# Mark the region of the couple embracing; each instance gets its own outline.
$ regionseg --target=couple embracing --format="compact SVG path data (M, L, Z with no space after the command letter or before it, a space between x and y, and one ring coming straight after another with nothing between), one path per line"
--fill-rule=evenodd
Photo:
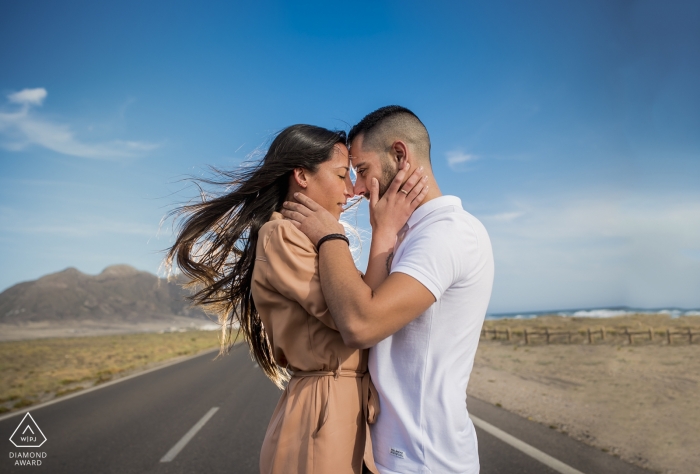
M431 169L429 132L414 113L400 106L387 106L370 113L346 134L308 125L291 125L276 136L259 166L227 174L228 192L182 209L186 216L169 256L198 286L193 300L219 313L227 336L233 323L238 323L261 370L284 391L270 421L260 455L260 473L477 473L479 469L476 434L466 409L466 390L493 282L493 259L489 236L480 222L463 209L459 197L442 195ZM369 198L372 236L368 265L364 274L356 269L340 218L348 199L358 195ZM355 170L356 182L350 181L350 168ZM230 339L221 340L226 350Z

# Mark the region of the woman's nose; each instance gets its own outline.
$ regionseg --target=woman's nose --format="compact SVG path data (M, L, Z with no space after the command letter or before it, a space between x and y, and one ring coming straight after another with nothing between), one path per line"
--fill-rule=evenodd
M348 177L345 184L344 191L344 195L348 198L350 198L354 196L353 191L354 193L354 186L352 182Z

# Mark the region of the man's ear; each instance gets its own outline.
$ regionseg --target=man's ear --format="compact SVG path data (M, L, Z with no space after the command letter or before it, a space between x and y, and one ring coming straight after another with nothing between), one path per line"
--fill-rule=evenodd
M301 188L306 189L308 185L308 183L306 175L306 170L303 168L295 168L293 171L293 177L295 181Z
M394 158L399 166L400 167L405 163L407 159L408 149L407 145L401 140L397 140L392 144L391 151L392 155L394 155Z

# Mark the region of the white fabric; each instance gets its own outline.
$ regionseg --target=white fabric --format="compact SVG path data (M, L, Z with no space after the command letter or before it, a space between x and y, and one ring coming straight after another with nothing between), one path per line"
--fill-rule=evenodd
M416 279L434 295L436 302L426 311L399 331L380 342L370 350L369 368L373 382L379 393L380 411L377 421L371 427L375 461L381 474L432 473L479 473L476 432L466 410L466 390L492 288L494 269L491 244L485 228L475 217L463 210L460 199L454 196L440 196L420 206L409 219L404 239L396 248L391 271L404 273Z

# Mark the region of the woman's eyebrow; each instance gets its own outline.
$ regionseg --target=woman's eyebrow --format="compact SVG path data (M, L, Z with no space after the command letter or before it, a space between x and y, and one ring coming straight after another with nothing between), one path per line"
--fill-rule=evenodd
M346 169L344 170L349 171L350 168L346 166L340 166L333 168L336 169Z

